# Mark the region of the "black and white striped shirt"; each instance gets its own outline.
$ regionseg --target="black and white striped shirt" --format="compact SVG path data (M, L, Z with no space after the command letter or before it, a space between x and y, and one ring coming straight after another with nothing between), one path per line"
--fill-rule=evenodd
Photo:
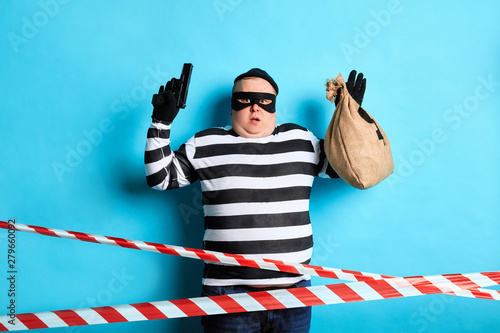
M200 179L203 196L205 224L204 249L209 250L278 260L294 263L309 263L312 253L313 240L309 212L309 199L314 177L318 176L334 178L338 177L329 164L323 151L323 141L304 128L293 124L278 125L272 135L261 138L246 138L238 136L231 128L214 128L199 132L174 152L170 149L170 125L153 122L148 132L145 156L146 173L148 185L155 189L166 190L186 186ZM235 285L292 284L310 277L252 268L205 263L203 284L216 286Z

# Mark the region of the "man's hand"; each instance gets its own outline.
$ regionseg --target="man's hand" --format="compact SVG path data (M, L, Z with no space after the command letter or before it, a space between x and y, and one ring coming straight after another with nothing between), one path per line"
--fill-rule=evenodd
M176 97L172 89L172 82L169 80L165 86L160 86L158 94L154 94L152 99L153 109L153 113L152 115L153 121L160 121L168 124L172 123L172 122L178 113L179 109L176 104Z
M366 86L366 79L363 78L363 73L359 73L359 74L356 79L356 71L352 70L350 74L347 82L346 85L349 93L357 103L361 106Z
M352 70L346 83L347 89L352 98L361 106L366 86L366 80L363 76L363 73L361 73L356 77L357 72L354 70ZM337 96L335 100L335 105L337 106L340 93L338 90Z

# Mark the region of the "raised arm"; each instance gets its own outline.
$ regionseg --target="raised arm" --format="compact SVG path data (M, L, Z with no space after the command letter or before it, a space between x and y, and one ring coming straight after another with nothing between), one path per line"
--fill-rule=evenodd
M160 87L158 94L153 95L152 103L154 108L152 117L153 121L147 133L147 140L145 152L145 164L147 181L148 185L154 189L161 190L165 190L172 189L188 185L197 180L196 174L186 154L186 144L184 144L176 151L172 151L170 147L170 131L171 125L179 110L174 94L171 90L172 84L170 80L165 86Z

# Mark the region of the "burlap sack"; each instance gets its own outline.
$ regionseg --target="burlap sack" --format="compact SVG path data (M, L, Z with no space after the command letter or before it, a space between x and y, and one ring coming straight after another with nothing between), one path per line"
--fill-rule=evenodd
M343 77L339 74L336 78L327 82L327 89L326 98L333 102L340 87L339 102L335 110L325 136L325 151L330 164L340 177L355 188L366 189L378 184L393 172L394 167L389 140L377 122L361 107L357 103L349 94Z

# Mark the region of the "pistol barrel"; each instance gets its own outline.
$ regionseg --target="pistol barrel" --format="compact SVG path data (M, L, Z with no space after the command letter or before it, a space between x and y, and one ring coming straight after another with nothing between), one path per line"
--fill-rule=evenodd
M190 83L190 79L193 66L191 63L184 63L183 68L180 79L179 78L180 84L180 89L177 103L177 107L180 108L185 108L186 106L186 102L189 84Z

